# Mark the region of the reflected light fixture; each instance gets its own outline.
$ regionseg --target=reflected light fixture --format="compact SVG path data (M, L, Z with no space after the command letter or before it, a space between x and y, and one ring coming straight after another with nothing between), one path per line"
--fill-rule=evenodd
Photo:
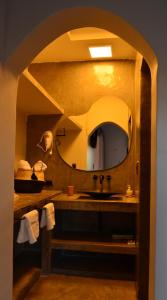
M112 50L111 46L99 46L97 47L89 47L89 51L91 56L91 58L99 58L112 57Z

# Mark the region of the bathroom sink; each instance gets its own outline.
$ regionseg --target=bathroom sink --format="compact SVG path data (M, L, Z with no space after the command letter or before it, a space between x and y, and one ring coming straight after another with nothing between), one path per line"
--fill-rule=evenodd
M84 191L83 193L90 196L95 199L108 199L110 198L111 200L121 200L117 198L121 198L121 199L123 198L115 195L119 195L121 194L116 192L114 193L115 192L103 191ZM114 199L113 198L114 196Z

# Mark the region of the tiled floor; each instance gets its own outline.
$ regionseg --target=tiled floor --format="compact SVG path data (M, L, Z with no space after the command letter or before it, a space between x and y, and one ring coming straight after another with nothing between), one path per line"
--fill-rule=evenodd
M121 281L106 279L100 279L84 277L75 276L59 275L51 275L47 277L41 277L39 281L35 285L25 299L28 300L136 300L135 286L135 282L127 281Z

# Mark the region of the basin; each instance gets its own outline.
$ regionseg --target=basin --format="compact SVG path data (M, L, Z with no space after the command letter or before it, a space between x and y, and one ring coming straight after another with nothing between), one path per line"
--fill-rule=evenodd
M16 193L37 193L41 192L42 189L45 183L44 181L36 180L29 180L19 179L15 179L14 182L14 188Z
M81 193L83 193L90 196L95 199L105 199L118 200L122 200L122 196L116 196L121 194L117 192L103 191L84 191Z

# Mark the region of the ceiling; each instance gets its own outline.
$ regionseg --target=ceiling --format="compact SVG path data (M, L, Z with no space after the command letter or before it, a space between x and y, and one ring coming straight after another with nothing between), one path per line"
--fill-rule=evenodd
M123 40L117 36L105 30L97 28L87 27L73 30L64 34L52 42L37 55L32 62L33 63L58 62L86 61L92 60L91 56L90 58L88 47L91 46L102 46L107 45L107 46L111 45L113 54L113 57L109 60L117 60L124 59L135 60L137 51L127 43Z
M107 60L135 60L136 58L137 51L127 43L121 39L117 36L105 30L97 28L87 27L73 30L64 34L55 40L51 43L38 54L32 62L33 63L60 62L85 61L91 61L92 59L89 54L88 47L92 46L96 46L111 45L113 54L113 58L107 58ZM28 78L24 73L20 79L19 84L17 102L17 108L26 114L39 114L62 113L61 108L58 106L54 105L54 99L50 99L50 95L47 95L47 93L39 83L29 74ZM33 78L29 78L30 75Z

